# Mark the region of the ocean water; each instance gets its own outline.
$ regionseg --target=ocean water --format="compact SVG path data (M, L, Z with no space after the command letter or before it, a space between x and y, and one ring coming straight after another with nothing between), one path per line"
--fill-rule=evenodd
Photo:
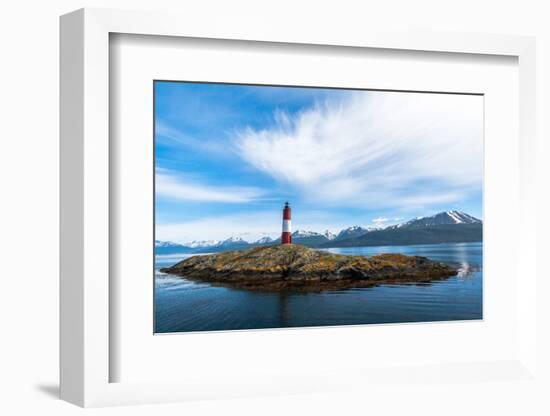
M315 293L280 293L251 291L212 286L208 284L192 282L180 277L161 273L159 269L176 263L190 255L169 255L156 257L155 283L155 333L293 327L307 327L312 326L393 323L482 319L482 243L458 243L430 245L369 247L337 248L326 250L334 253L369 256L382 253L400 253L425 256L434 260L461 264L461 270L458 275L449 279L420 284L391 285Z

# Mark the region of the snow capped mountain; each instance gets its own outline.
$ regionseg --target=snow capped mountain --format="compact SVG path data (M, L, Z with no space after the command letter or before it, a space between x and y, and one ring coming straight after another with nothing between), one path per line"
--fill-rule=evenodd
M161 255L165 255L179 253L187 253L192 250L192 249L184 245L175 242L167 241L155 240L155 253Z
M253 244L266 244L270 243L274 241L271 237L267 236L265 236L254 242Z
M444 211L446 212L441 212L432 216L424 217L419 217L393 227L393 228L412 227L427 226L442 225L465 224L474 224L481 223L482 221L470 215L460 211Z
M239 237L231 237L223 241L215 240L196 240L182 244L157 240L155 240L155 248L158 253L190 252L202 252L210 250L216 250L220 248L229 248L234 246L240 248L249 244L246 241Z
M298 238L315 237L320 236L322 235L316 232L302 230L298 230L292 233L292 235L293 238Z
M482 221L470 215L460 211L447 211L446 214L452 218L455 222L457 224L464 224L481 223Z
M168 241L165 241L155 240L155 248L163 248L180 247L183 245L176 243Z
M209 247L218 246L221 242L217 240L204 240L198 241L200 240L195 240L188 243L185 243L184 245L191 248L198 248Z
M249 243L244 240L240 237L239 237L232 236L227 239L221 242L219 245L223 246L234 245L238 245L243 244L248 245Z
M339 239L355 238L363 235L368 233L369 229L359 226L355 225L347 228L339 232L336 238Z
M296 244L301 244L309 246L318 246L329 242L329 239L323 234L317 232L301 230L296 230L292 235L292 242Z
M451 210L424 217L418 217L403 223L386 227L374 226L363 227L356 225L343 229L336 235L328 230L321 232L298 230L292 233L292 243L301 244L311 247L332 247L373 245L404 244L481 241L482 221L461 211ZM224 240L197 240L182 244L166 241L155 240L155 250L157 254L218 252L244 249L257 246L280 243L280 237L276 239L265 236L253 242L248 242L240 237L232 236ZM449 227L449 225L461 225L458 227ZM420 234L418 227L424 228Z

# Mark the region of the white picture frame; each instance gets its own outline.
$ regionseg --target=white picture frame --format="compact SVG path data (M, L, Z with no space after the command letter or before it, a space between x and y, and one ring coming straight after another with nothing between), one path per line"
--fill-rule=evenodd
M407 373L388 368L370 369L368 374L346 368L331 370L331 377L321 381L313 374L294 374L286 370L259 381L225 373L218 383L193 377L179 381L112 382L109 365L117 359L110 347L110 277L112 265L109 249L110 235L110 172L113 168L109 153L109 96L109 36L114 33L140 35L233 40L308 45L330 45L334 47L374 48L460 54L504 55L517 58L519 69L519 200L519 216L517 255L522 274L517 295L518 319L518 355L507 360L422 366L419 362L415 375L418 379L431 379L442 374L449 379L475 382L480 380L470 375L477 370L519 380L536 376L536 285L537 275L535 254L536 240L535 195L535 43L534 38L502 35L452 33L353 31L302 30L296 27L287 27L283 30L276 24L244 20L237 26L221 19L206 26L189 16L160 13L98 9L83 9L61 17L61 358L61 398L83 407L189 400L199 398L234 397L273 394L332 391L348 387L340 380L351 379L355 385L386 383Z

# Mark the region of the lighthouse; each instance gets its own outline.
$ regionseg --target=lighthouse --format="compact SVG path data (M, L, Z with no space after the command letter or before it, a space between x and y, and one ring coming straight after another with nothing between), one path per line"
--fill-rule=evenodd
M282 235L281 240L281 244L291 244L292 240L291 233L291 209L288 202L285 202L285 205L283 211Z

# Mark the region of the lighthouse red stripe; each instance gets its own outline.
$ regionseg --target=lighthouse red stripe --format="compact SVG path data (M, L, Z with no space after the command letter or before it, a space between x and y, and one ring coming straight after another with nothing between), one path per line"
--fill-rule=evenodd
M290 220L291 218L291 209L289 208L285 208L283 211L283 219L286 220Z
M282 235L282 240L281 238L282 244L291 244L291 233L289 232L283 232Z
M281 244L291 244L292 240L291 231L291 210L287 203L285 203L285 206L283 210L283 220L282 229Z

